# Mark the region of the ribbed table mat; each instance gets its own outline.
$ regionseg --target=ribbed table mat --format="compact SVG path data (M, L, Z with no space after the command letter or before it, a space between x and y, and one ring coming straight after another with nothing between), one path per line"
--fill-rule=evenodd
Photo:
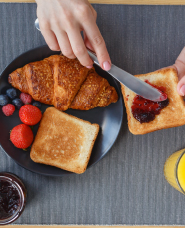
M174 189L167 183L163 175L163 165L168 156L174 152L185 147L185 126L163 130L140 136L134 136L128 131L127 122L125 113L122 129L116 142L108 154L99 162L81 175L72 175L59 178L42 176L26 170L18 165L0 149L0 171L7 171L15 173L22 178L28 188L28 198L25 211L15 224L88 224L112 225L116 224L139 225L153 224L178 225L185 225L185 196ZM118 66L133 74L147 73L172 64L185 44L185 7L181 6L135 6L113 5L93 5L98 14L97 23L105 40L113 63ZM36 4L10 4L0 3L0 67L1 71L18 55L32 48L45 44L43 37L34 27L34 21L36 17Z

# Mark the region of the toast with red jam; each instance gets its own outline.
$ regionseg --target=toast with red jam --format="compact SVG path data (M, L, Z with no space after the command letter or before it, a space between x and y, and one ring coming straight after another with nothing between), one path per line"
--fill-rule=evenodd
M157 130L174 127L180 126L185 124L185 109L183 97L178 94L177 92L178 76L176 70L172 68L166 68L153 72L134 76L156 88L167 95L167 100L159 102L155 102L145 99L138 95L133 92L129 89L123 85L121 85L124 101L126 108L127 115L128 125L130 132L136 135L144 134L152 132Z

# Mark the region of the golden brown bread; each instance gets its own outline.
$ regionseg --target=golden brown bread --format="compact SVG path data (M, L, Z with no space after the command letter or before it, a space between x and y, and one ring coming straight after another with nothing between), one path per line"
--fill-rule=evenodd
M98 134L99 128L99 124L91 124L90 122L82 120L76 117L72 116L60 111L53 107L46 108L46 110L40 123L38 131L31 149L30 157L34 162L41 163L48 165L52 165L65 170L77 173L82 173L85 171L89 161L94 143Z
M46 104L53 105L60 110L66 110L70 107L74 109L87 110L98 106L103 107L107 106L111 103L115 103L118 99L117 91L111 86L109 84L107 80L101 77L95 72L94 68L90 70L80 64L80 62L76 59L69 59L64 56L58 55L53 55L43 60L27 64L22 68L20 68L11 73L8 78L9 83L14 87L18 89L22 92L28 93L36 100Z
M175 127L180 126L185 124L185 108L183 98L177 92L178 77L175 69L171 68L162 69L148 74L137 75L135 76L143 81L147 80L154 85L161 86L165 87L166 89L165 93L167 94L169 101L169 105L163 109L162 109L160 114L155 116L155 118L153 121L146 123L141 123L133 117L131 110L132 103L134 98L136 94L123 85L121 85L122 91L127 113L128 125L130 132L134 134L145 134L154 131L166 128Z

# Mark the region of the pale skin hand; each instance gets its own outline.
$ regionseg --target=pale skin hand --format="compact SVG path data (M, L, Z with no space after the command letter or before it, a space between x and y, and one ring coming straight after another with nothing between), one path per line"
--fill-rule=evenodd
M46 42L51 50L60 50L67 57L72 59L77 57L82 65L86 66L88 68L92 68L93 62L89 56L86 47L90 48L92 50L96 53L100 65L103 69L108 71L111 67L111 61L106 47L105 42L100 32L96 23L96 19L97 15L96 12L88 1L89 0L36 0L37 4L37 14L42 35L44 36ZM80 33L82 30L84 35L84 41Z
M184 47L177 59L174 65L172 66L177 70L178 74L179 82L177 87L177 91L181 96L185 96L185 47Z

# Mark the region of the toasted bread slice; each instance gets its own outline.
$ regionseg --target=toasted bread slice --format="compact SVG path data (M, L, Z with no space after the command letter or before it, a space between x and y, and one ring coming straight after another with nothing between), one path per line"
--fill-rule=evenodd
M90 122L82 120L76 117L70 115L58 110L54 107L50 107L46 109L46 110L41 121L38 131L31 149L30 157L34 162L41 163L48 165L52 165L65 170L81 174L85 171L89 161L94 143L98 134L99 128L99 124L91 124Z
M165 94L167 94L169 101L169 105L163 109L161 111L159 115L156 115L154 120L150 122L146 123L141 123L133 117L131 109L134 97L137 95L129 89L123 85L121 85L122 89L122 92L126 108L127 113L128 125L130 132L134 134L144 134L158 130L167 128L180 126L185 124L185 108L183 98L177 92L178 77L175 69L171 68L166 68L147 74L137 75L135 76L143 81L147 80L154 85L158 86L162 86L166 88Z

